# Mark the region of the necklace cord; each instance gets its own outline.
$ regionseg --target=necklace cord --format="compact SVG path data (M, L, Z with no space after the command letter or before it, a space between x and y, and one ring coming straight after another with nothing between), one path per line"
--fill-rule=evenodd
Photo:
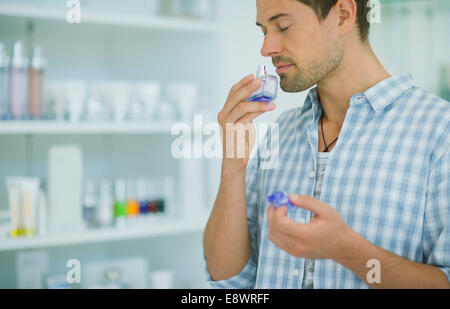
M323 114L320 119L321 124L321 128L323 140L325 147L325 148L323 152L328 152L329 145L330 147L338 138L338 137L332 142L327 146L326 142L325 141L324 133L323 128Z

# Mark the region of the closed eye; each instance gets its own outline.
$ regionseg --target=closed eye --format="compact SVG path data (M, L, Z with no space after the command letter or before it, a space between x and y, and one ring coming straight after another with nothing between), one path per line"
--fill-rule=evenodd
M290 25L289 27L281 28L279 28L280 33L281 32L284 32L290 28ZM266 32L263 31L263 35L266 36Z

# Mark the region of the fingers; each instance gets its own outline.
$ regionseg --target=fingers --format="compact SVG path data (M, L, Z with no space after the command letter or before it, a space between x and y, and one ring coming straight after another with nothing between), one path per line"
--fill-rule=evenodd
M291 254L297 249L299 245L299 241L291 236L280 233L273 233L269 230L268 236L269 240L273 242L276 246L282 249Z
M307 224L298 223L290 219L286 216L288 211L286 206L283 206L277 209L271 205L270 205L268 209L268 218L269 228L272 232L286 234L293 238L298 239L303 235L307 233L307 228L308 230Z
M232 102L232 100L234 96L240 89L249 84L255 79L253 74L250 74L242 79L236 84L231 88L227 98L227 100L224 106L223 110L226 111L230 110L234 107L233 103L239 103L237 102Z
M281 220L277 221L277 225L276 229L287 235L296 239L298 239L302 238L303 237L301 236L306 234L307 224L304 224L296 222L288 218L285 218L285 220Z
M246 85L255 78L253 74L249 74L251 75L248 75L243 78L231 88L229 95L230 93L230 95L241 89L242 87Z
M284 217L286 217L287 213L287 208L286 206L282 206L278 208L275 208L271 203L268 208L268 216L269 224L274 220L277 218Z
M233 87L222 110L226 114L232 110L235 106L243 101L251 95L255 91L260 87L261 81L260 79L254 79L253 76L249 79L244 79Z
M251 94L257 90L258 90L261 85L262 81L258 78L253 80L249 83L234 93L232 94L231 99L240 102L246 100Z
M298 250L300 249L301 241L300 237L298 235L298 231L293 235L284 231L284 227L280 224L280 220L286 220L291 221L290 219L286 218L287 208L283 206L277 209L270 205L268 210L269 214L269 231L268 236L269 240L273 242L276 246L285 251L291 254L295 255Z
M293 204L297 206L305 209L310 211L314 213L318 216L323 216L327 214L327 211L326 204L321 202L321 201L310 196L305 195L291 194L290 193L289 198Z
M236 105L234 109L230 112L229 117L227 117L227 122L232 123L234 123L240 119L248 114L255 113L263 113L274 109L275 108L275 104L273 103L257 102L243 102L237 105Z
M245 115L236 121L243 123L243 124L247 124L251 122L256 118L265 112L253 112L255 113L250 113Z

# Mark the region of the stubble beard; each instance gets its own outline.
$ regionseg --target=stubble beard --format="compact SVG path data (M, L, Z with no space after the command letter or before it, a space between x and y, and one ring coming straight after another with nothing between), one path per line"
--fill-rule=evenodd
M343 55L343 50L336 44L335 44L330 40L324 40L328 43L321 57L314 58L314 60L308 63L304 63L302 69L298 68L296 64L294 64L295 72L290 74L284 73L279 73L280 81L280 86L283 91L291 93L304 91L310 88L319 82L331 72L335 70L339 66L342 61Z

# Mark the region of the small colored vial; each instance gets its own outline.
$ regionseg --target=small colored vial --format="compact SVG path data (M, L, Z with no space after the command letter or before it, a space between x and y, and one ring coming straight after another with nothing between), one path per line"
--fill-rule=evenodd
M128 218L129 217L131 216L135 216L139 215L139 209L140 211L139 204L139 203L137 199L136 187L135 189L136 184L133 179L129 179L126 185L127 185L127 196L128 196L126 204L127 209L126 209Z
M277 96L278 81L278 77L273 75L267 75L266 66L261 64L258 68L258 71L256 77L261 79L261 84L259 88L246 99L246 101L251 102L271 102L275 100Z
M122 217L126 217L127 215L126 191L124 180L120 179L118 179L115 184L115 194L114 211L114 215L116 219Z
M288 207L288 211L296 207L292 204L289 199L288 196L281 191L277 191L268 196L268 202L274 206L276 208L278 208L282 206L286 206Z

